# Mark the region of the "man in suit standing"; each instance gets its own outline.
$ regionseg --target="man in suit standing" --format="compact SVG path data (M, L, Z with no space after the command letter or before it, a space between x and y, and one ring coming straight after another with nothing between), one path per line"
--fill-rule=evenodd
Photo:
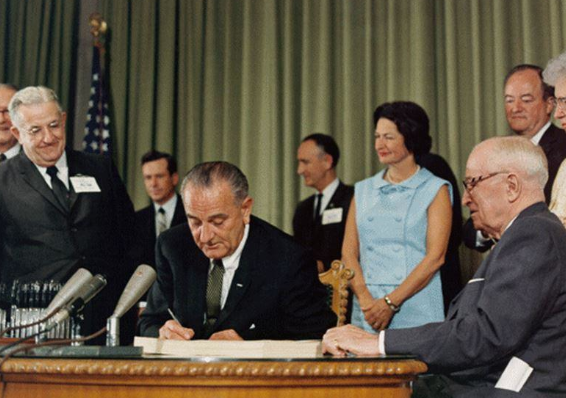
M542 70L539 66L527 64L521 64L510 70L505 79L504 95L506 118L511 129L515 134L527 138L542 148L547 158L549 177L544 189L546 204L550 202L552 186L561 163L566 157L566 133L551 122L551 115L553 108L554 88L543 82ZM470 218L464 226L463 239L467 247L483 252L489 249L493 244L491 239L484 232L482 235L483 226L477 225L475 229Z
M336 168L340 154L338 146L331 136L315 133L304 138L298 149L297 159L299 163L297 173L303 177L305 185L316 189L317 193L300 202L297 207L293 219L293 233L298 242L312 249L317 260L318 271L322 272L328 269L333 261L341 258L341 251L348 211L354 192L354 187L343 184L337 177Z
M11 99L18 89L10 84L4 84L0 83L0 162L13 157L20 152L21 148L15 136L12 134L11 129L12 125L8 109L8 105Z
M83 335L103 328L133 270L134 263L127 256L131 251L131 246L134 211L126 190L110 158L78 152L65 148L65 131L66 113L62 111L56 95L52 90L44 87L27 87L14 95L9 105L10 118L13 124L11 131L23 147L23 152L0 166L0 258L0 273L2 282L9 284L16 279L24 282L52 280L64 282L81 266L94 273L102 273L107 277L108 285L86 308ZM122 332L122 340L126 345L133 336L133 328Z
M142 156L141 161L143 178L146 191L152 201L150 205L136 212L135 219L136 244L138 247L140 262L155 266L155 248L156 238L160 233L173 226L186 222L182 201L180 197L175 191L179 179L177 169L177 164L174 158L169 154L151 150Z
M485 141L476 146L468 159L463 203L470 208L474 224L483 225L491 235L499 240L462 292L452 303L445 321L414 328L381 331L378 335L367 333L351 326L329 330L324 338L325 350L335 355L356 354L413 354L428 364L430 371L441 374L430 384L425 377L417 389L428 394L414 396L497 397L525 396L530 398L566 395L566 343L566 231L557 217L549 211L545 203L544 186L548 178L547 162L542 150L527 140L516 137L497 137Z
M195 166L183 180L181 190L188 223L171 228L158 237L156 252L157 280L148 294L148 302L139 324L142 335L172 339L201 339L205 338L229 340L280 339L305 339L320 338L327 329L336 324L336 317L326 302L326 290L319 282L314 258L288 235L267 223L251 215L253 200L248 195L248 180L237 167L227 162L207 162ZM178 319L172 319L171 310Z

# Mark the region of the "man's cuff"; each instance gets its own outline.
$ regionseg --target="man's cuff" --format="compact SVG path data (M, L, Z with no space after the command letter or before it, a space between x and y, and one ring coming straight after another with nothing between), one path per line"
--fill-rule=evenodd
M385 348L385 341L384 343L385 337L385 331L380 331L378 335L378 349L380 354L385 355L386 355Z

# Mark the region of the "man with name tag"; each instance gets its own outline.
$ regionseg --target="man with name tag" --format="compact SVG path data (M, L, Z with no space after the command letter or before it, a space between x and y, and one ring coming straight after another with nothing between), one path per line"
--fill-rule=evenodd
M253 200L248 194L248 180L237 167L229 163L217 161L199 164L192 169L183 180L181 192L188 223L172 227L157 238L156 255L157 280L148 294L147 306L140 319L139 326L143 336L185 340L195 339L240 340L277 339L319 339L328 328L336 325L336 317L326 302L327 292L319 281L314 258L310 252L295 242L293 238L264 221L251 215Z
M0 83L0 163L15 156L21 151L21 147L18 142L18 141L11 131L12 125L8 109L8 105L11 99L18 89L14 85Z
M44 87L27 87L17 92L8 104L12 125L11 131L23 147L23 151L0 168L0 260L0 273L2 282L7 283L17 279L21 281L51 280L64 282L81 266L94 274L99 273L106 275L108 286L85 308L84 335L104 327L135 265L130 259L134 213L133 206L114 165L109 157L87 154L65 148L66 113L62 111L56 95L52 90ZM133 337L134 327L130 324L130 330L122 332L122 342L126 344Z
M414 397L533 397L566 396L566 284L566 231L558 218L549 211L545 203L544 187L548 178L547 160L542 149L523 137L497 137L486 140L475 147L467 162L463 204L469 207L474 224L483 225L498 241L467 285L452 302L445 321L412 328L381 331L377 334L366 332L352 326L331 329L324 336L324 350L335 355L413 354L425 362L436 376L421 378L415 386Z
M328 269L333 261L341 258L341 251L348 211L354 191L353 187L342 183L337 177L336 167L340 156L340 151L335 141L331 136L315 133L304 138L298 149L298 166L297 173L303 177L305 186L315 188L317 193L300 202L297 207L293 219L293 233L298 242L312 249L316 258L319 272L323 272Z

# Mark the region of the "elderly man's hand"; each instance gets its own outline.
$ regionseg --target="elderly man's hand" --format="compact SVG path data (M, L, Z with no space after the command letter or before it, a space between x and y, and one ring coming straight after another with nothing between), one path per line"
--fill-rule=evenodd
M375 299L368 305L361 308L364 314L364 316L369 325L375 330L378 331L385 329L389 324L394 314L383 298L378 298L380 299Z
M381 354L378 347L378 336L351 325L333 328L328 330L323 337L323 353L328 353L337 356L344 356L349 353L359 356L376 356Z
M159 338L163 339L180 340L191 340L195 333L193 329L182 327L177 321L173 320L168 320L159 330Z
M243 340L243 339L235 330L231 329L227 330L225 330L217 332L211 335L209 339L212 340Z

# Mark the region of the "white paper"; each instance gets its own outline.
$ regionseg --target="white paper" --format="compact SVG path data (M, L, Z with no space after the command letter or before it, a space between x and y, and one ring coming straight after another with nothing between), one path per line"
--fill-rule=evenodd
M322 217L322 225L332 224L334 223L338 223L342 221L343 212L343 208L335 208L333 209L329 209L324 211Z
M101 192L101 190L97 183L95 178L91 176L71 176L70 180L73 186L73 188L76 193L99 192Z
M508 390L516 392L520 392L526 382L534 369L529 364L517 357L512 357L495 386L495 388Z

